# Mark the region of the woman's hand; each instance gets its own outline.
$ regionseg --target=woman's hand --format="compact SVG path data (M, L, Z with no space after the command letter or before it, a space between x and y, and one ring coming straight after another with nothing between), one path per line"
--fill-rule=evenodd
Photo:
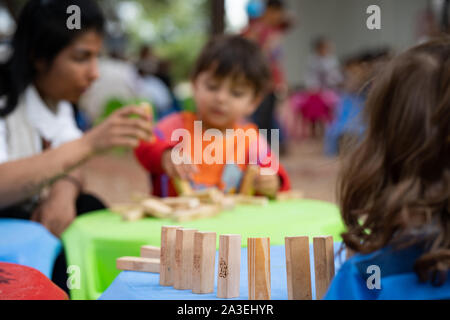
M280 180L278 175L263 175L259 174L255 179L254 185L256 193L270 198L274 198L279 190L280 188Z
M136 148L141 140L148 141L152 136L152 117L145 108L138 106L131 106L122 108L114 113L102 123L85 134L83 138L87 143L92 152L101 152L109 149L113 147L127 147ZM136 115L139 117L130 118L131 115Z
M178 165L173 162L171 154L172 154L172 149L168 149L163 153L162 158L162 167L165 172L169 177L174 178L179 178L182 180L192 180L193 176L198 173L198 169L196 165L192 164L192 161L186 161L183 163Z

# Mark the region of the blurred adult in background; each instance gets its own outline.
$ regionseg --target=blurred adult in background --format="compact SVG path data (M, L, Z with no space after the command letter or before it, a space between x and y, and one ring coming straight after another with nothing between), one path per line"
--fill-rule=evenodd
M76 103L82 95L98 77L97 57L102 46L104 18L94 0L30 0L21 12L12 42L12 55L0 68L0 217L31 219L41 223L56 236L60 236L78 214L104 208L103 203L99 199L83 193L82 172L77 167L96 153L105 151L116 146L135 147L139 141L149 139L151 130L150 117L140 107L128 107L114 114L99 126L84 134L75 125L71 103ZM75 4L81 8L81 29L69 30L66 25L68 17L67 8ZM56 261L54 280L60 287L65 287L66 269L65 258L63 252ZM139 119L129 119L130 114L139 114Z
M154 54L153 49L151 46L147 45L143 45L140 50L139 54L139 58L136 64L137 69L140 76L145 77L145 76L154 74L157 70L159 65L159 60Z
M140 97L151 101L157 112L158 118L161 118L173 112L178 110L178 105L172 91L172 83L169 70L170 66L169 62L161 59L154 54L152 46L144 45L140 51L139 59L136 65L137 70L139 74L139 78L137 90Z
M250 21L249 25L241 32L243 36L259 44L269 61L272 75L272 85L269 93L253 115L252 120L258 125L260 129L268 129L268 141L271 141L271 129L279 129L275 116L275 111L278 101L278 97L286 96L288 88L282 66L282 59L283 55L282 42L285 33L291 28L292 22L288 15L283 1L279 0L267 0L264 7L264 11L260 17L253 17ZM280 142L280 150L284 149L283 141Z
M430 6L427 6L419 15L417 23L417 43L424 43L436 37L440 34L440 29L439 22L432 9Z

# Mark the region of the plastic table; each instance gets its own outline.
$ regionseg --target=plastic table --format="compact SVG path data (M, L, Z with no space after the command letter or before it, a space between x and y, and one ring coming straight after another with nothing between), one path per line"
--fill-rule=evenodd
M12 263L30 267L38 270L51 279L54 263L57 256L61 250L61 242L49 232L40 224L25 220L6 219L2 218L0 221L0 262Z
M189 290L176 290L171 287L164 287L159 285L159 274L127 271L121 272L108 289L103 294L99 300L212 300L217 299L217 287L218 253L216 253L215 282L215 289L213 293L209 294L194 294ZM287 291L287 286L285 250L284 246L271 246L270 258L271 262L271 300L287 300L288 296ZM240 297L231 300L248 300L248 288L247 249L242 247L241 252L240 293ZM341 250L341 243L335 243L335 269L337 272L345 258L345 250ZM310 258L311 278L312 292L313 300L315 297L315 282L313 248L312 243L310 246Z
M140 246L145 245L160 246L160 233L162 225L174 225L172 221L168 220L149 218L134 222L128 222L122 221L120 216L106 210L85 215L79 217L63 235L63 240L69 265L77 265L80 269L80 288L71 290L71 299L86 300L98 299L120 273L116 268L116 259L123 256L140 256ZM242 246L246 247L247 237L271 237L271 245L284 245L284 237L289 236L314 236L329 235L333 236L335 241L340 241L340 235L344 229L337 207L333 204L312 200L294 200L285 202L271 202L267 207L253 206L238 206L233 210L225 212L213 218L193 221L176 225L206 231L212 231L218 234L242 234Z

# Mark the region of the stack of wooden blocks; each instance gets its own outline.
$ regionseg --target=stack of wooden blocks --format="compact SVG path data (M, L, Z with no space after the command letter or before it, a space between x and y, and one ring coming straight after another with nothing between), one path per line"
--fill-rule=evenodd
M215 232L205 232L174 226L163 226L161 232L161 248L145 246L141 248L141 257L125 257L117 259L117 269L126 270L160 273L160 286L171 286L178 290L191 290L195 294L214 293L216 246L217 236ZM309 237L286 237L285 240L288 299L293 300L307 300L312 298L309 241ZM240 294L241 235L233 235L220 235L219 240L217 291L217 297L225 299L238 298ZM248 250L248 294L249 300L271 300L270 243L270 238L248 238L247 242ZM329 237L313 237L315 275L316 299L322 299L326 292L335 272L333 238Z
M153 197L137 198L136 202L113 206L111 210L120 214L125 221L136 221L148 216L164 219L170 219L176 222L185 222L205 218L213 217L226 210L231 210L237 205L251 205L266 206L269 202L268 198L259 196L254 196L242 194L230 195L225 195L219 190L215 188L212 188L199 191L194 191L180 197L173 197L161 198ZM302 193L297 191L291 191L287 192L281 192L277 195L276 200L282 201L302 198Z

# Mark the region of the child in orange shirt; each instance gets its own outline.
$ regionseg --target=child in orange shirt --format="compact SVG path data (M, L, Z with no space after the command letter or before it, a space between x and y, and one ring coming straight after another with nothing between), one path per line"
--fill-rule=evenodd
M256 194L272 197L279 191L290 190L290 183L287 174L278 162L277 153L278 142L276 132L272 132L271 146L275 152L272 153L264 138L265 130L259 132L254 124L245 123L245 119L255 111L266 91L270 86L270 73L266 60L257 45L250 41L237 36L223 36L212 39L202 51L194 69L191 80L197 113L183 112L170 115L157 124L154 132L157 140L150 142L142 142L135 152L137 159L151 174L154 195L162 197L177 195L174 183L175 179L188 180L194 190L216 187L227 193L233 193L238 191L245 171L249 164L257 165L261 168L254 184Z

